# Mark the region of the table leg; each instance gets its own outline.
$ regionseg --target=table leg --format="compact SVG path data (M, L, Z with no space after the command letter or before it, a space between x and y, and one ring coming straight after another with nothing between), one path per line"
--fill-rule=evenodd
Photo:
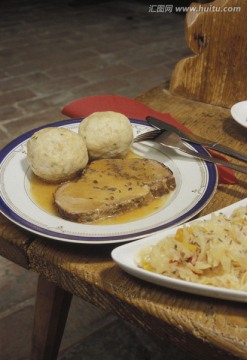
M36 298L32 341L31 356L31 360L55 360L57 357L66 322L72 298L72 294L58 287L54 284L39 276Z

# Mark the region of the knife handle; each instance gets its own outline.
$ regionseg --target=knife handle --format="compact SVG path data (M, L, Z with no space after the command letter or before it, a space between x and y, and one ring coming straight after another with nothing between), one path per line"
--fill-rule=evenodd
M156 128L162 131L173 131L177 134L184 140L194 144L196 144L207 147L210 149L220 152L226 155L228 155L242 161L247 162L247 155L239 152L229 147L212 141L204 138L200 136L189 132L185 132L178 128L172 125L151 116L147 116L146 119L149 124L155 128Z
M200 153L193 153L195 152L190 150L180 149L184 152L191 155L203 160L214 163L215 164L219 164L226 167L230 168L233 170L243 173L247 174L247 166L240 165L221 160L221 159L210 157L206 155Z
M224 145L219 144L215 144L207 147L211 148L209 149L215 150L217 151L225 154L235 158L239 160L241 160L247 162L247 155L246 155L228 147Z

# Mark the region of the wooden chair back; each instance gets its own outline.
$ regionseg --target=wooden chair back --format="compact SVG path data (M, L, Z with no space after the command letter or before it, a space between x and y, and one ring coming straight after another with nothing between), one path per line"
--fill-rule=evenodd
M185 34L187 42L189 47L195 54L178 62L172 74L170 85L170 92L175 95L180 95L184 97L210 104L218 105L229 108L235 103L240 101L247 100L247 1L235 0L216 0L206 4L190 4L196 11L188 11L186 15Z

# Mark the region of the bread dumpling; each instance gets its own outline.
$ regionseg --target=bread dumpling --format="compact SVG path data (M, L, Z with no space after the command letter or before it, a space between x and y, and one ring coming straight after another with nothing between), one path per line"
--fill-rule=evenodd
M47 127L34 133L27 143L27 160L33 172L42 179L49 182L61 182L72 178L83 169L84 169L88 162L88 151L85 142L81 136L74 132L68 129L60 127Z
M105 111L103 112L95 112L87 117L80 123L78 132L81 137L85 140L89 155L90 160L113 158L123 158L127 153L133 141L133 131L131 123L125 115L112 111Z

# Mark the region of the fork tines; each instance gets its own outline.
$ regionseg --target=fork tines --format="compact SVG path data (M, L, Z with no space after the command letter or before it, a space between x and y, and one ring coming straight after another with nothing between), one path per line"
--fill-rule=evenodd
M157 129L155 129L138 135L134 138L134 142L139 142L149 140L151 140L157 137L161 132L161 130Z

